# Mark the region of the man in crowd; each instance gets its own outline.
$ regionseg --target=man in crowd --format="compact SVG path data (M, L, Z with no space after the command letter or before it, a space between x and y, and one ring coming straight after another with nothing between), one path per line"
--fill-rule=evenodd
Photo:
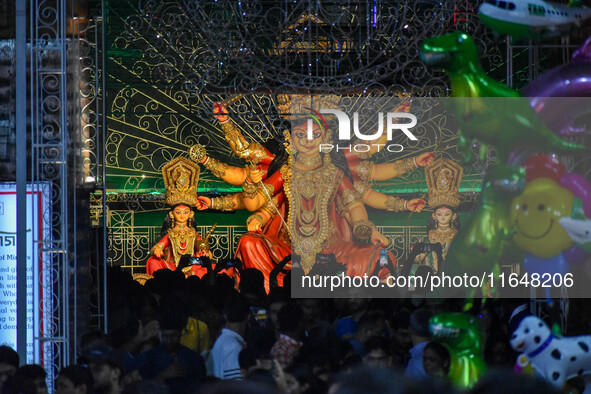
M88 356L90 369L94 380L95 390L97 394L120 394L122 387L123 369L118 361L112 355L113 351L110 347L103 345L91 351Z
M422 309L418 309L411 314L409 330L413 346L410 350L411 357L406 368L405 373L408 376L419 378L425 377L427 376L423 366L423 354L425 346L430 342L429 321L432 315L429 311Z
M13 349L8 346L4 345L0 347L0 392L2 391L2 387L8 380L14 376L19 366L19 356L17 352Z
M278 313L278 319L280 336L271 349L271 355L278 361L283 369L290 365L302 345L301 339L303 335L304 327L303 310L299 303L292 301L282 307Z
M89 368L79 365L72 365L61 370L55 382L55 386L56 394L87 394L94 393L94 385L92 373Z
M247 345L244 338L250 314L249 304L245 298L238 294L231 294L224 304L223 313L226 323L220 335L215 342L210 354L213 365L213 375L218 378L223 379L241 379L242 377L238 359L240 351Z
M365 354L362 359L364 366L372 368L387 368L392 366L392 358L389 354L389 343L383 336L372 336L365 342L364 349Z
M205 377L205 364L202 357L185 346L181 344L181 339L183 328L185 327L186 317L174 312L163 313L159 320L160 332L159 330L160 345L144 353L139 356L141 364L140 373L144 379L153 379L157 381L171 381L172 385L186 386L201 380Z

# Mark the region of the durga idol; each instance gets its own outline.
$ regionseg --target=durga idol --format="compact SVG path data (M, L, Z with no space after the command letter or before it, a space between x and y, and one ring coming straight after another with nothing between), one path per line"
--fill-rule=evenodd
M425 167L425 176L429 194L428 199L428 205L434 210L428 221L427 227L429 243L433 244L437 244L441 245L441 255L431 252L419 255L417 259L420 263L430 266L436 272L441 272L447 253L452 242L460 229L460 222L456 211L461 202L459 192L459 188L463 173L462 167L458 164L447 158L441 158L431 163Z
M193 208L197 202L197 186L200 170L198 165L183 157L179 157L164 165L162 170L166 192L165 203L172 206L162 226L160 241L151 250L152 255L148 260L146 266L147 274L152 275L156 271L162 269L176 270L182 257L186 255L193 257L207 256L211 257L207 241L202 239L196 228ZM182 269L186 276L195 275L201 277L207 273L207 267L194 264Z

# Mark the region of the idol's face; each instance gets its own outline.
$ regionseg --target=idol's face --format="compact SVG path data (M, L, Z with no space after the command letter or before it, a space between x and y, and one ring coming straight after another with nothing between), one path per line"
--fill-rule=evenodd
M452 216L452 210L446 207L441 207L437 209L435 213L436 219L439 225L445 226L449 226Z
M305 123L295 126L292 131L292 142L299 155L306 156L312 156L320 154L320 144L324 143L325 132L319 125L312 121L312 139L308 139L308 124Z
M172 211L174 219L176 225L185 225L190 217L191 211L190 207L184 205L180 205L176 207Z

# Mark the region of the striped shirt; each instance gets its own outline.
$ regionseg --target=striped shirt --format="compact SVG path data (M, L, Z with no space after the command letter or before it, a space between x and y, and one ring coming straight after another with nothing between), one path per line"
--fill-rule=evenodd
M242 379L238 358L240 352L246 345L244 339L237 333L231 330L224 328L215 342L211 351L211 355L213 363L213 375L218 378L223 379Z

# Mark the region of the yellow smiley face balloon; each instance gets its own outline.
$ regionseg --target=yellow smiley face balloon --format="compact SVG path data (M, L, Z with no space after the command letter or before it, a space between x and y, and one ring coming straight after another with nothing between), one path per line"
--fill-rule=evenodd
M561 217L570 216L574 200L573 194L569 190L558 185L554 180L547 178L538 178L528 182L523 193L512 201L511 220L517 230L513 238L519 247L533 255L542 258L554 257L564 250L572 247L572 241L567 233L558 222Z

